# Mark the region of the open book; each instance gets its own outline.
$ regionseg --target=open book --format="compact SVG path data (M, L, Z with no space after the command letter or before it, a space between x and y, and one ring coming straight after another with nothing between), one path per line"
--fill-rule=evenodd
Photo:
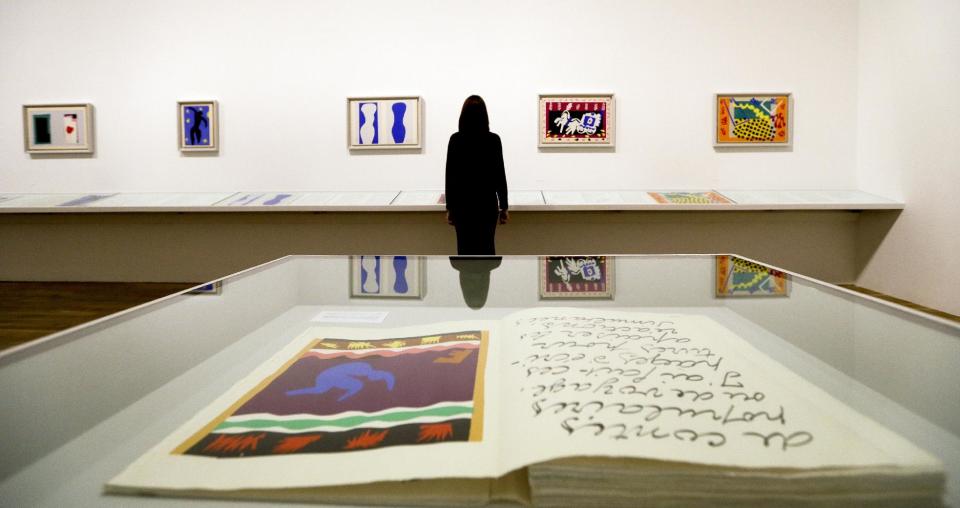
M404 328L315 328L307 331L118 475L105 486L110 493L311 501L354 504L423 505L482 505L496 501L540 506L711 506L796 505L941 506L944 480L940 462L895 433L861 415L777 363L706 315L656 314L554 308L515 312L498 321L463 321Z

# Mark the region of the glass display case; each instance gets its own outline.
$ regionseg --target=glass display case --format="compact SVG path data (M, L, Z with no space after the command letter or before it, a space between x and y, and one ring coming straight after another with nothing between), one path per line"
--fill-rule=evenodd
M290 256L229 276L200 292L185 291L0 353L3 440L0 448L0 506L118 506L142 503L161 505L222 505L216 501L199 499L139 498L104 493L104 484L305 331L318 325L371 329L404 327L459 320L498 320L522 310L567 308L707 316L747 342L755 349L859 413L884 426L941 460L946 480L944 504L960 504L960 326L825 283L743 260L744 266L761 267L760 274L736 279L731 257L710 255L659 256L450 258L446 257L380 256L370 259L329 256Z

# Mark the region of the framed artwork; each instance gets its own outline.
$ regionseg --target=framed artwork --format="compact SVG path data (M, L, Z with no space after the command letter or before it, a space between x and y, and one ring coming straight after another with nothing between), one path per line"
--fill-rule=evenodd
M582 94L546 95L540 94L539 99L539 147L589 146L610 147L614 146L615 123L615 106L613 94Z
M217 101L211 100L207 101L184 101L178 102L178 144L181 152L214 152L219 150L218 138L219 134L219 124L218 105Z
M657 203L666 204L731 204L734 202L716 191L705 191L701 192L647 192Z
M351 257L351 297L378 297L423 298L423 262L420 256L399 256L361 255Z
M773 94L716 94L714 99L715 119L715 146L789 146L792 141L792 99L790 93L775 93Z
M433 446L448 443L483 441L484 364L489 335L485 330L451 330L441 334L399 337L374 340L352 340L336 337L317 338L312 340L210 422L177 446L171 453L229 460L260 456L280 457L295 454L349 453L395 446Z
M60 104L56 105L23 105L24 137L25 152L33 154L51 154L94 153L93 128L93 106L89 104Z
M421 115L421 98L417 96L399 96L393 97L347 98L348 114L348 148L352 150L373 149L421 149L422 122Z
M540 258L539 267L540 297L544 299L553 298L612 298L614 293L614 258L609 258L605 256L548 256Z
M189 291L187 294L196 295L220 295L222 292L222 281L214 281L197 287Z
M735 256L727 255L717 255L716 260L716 296L720 297L761 296L788 296L789 286L789 276L782 272L761 264Z

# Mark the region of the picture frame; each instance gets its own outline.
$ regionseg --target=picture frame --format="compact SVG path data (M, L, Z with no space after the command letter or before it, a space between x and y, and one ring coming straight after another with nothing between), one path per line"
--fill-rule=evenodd
M789 297L790 276L785 273L763 264L732 255L716 255L715 297Z
M423 136L422 97L414 95L407 96L347 97L347 144L349 150L375 150L380 149L409 150L421 150Z
M538 99L538 146L542 148L549 147L615 147L616 107L614 94L608 92L602 94L539 94Z
M792 146L793 128L793 95L788 91L775 93L714 93L713 137L715 147L744 146Z
M614 294L614 257L587 255L577 256L546 256L540 257L538 262L540 299L569 298L594 299L612 299Z
M350 298L404 298L421 299L425 293L423 257L419 256L358 255L350 257Z
M24 150L30 154L90 154L94 153L93 105L89 103L23 105Z
M178 147L181 152L219 152L219 117L218 102L214 100L200 100L198 101L178 101L177 105L178 115Z

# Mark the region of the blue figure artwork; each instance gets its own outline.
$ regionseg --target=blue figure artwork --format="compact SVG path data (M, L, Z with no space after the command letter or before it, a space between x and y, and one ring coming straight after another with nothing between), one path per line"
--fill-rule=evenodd
M268 206L275 205L279 204L286 199L292 196L291 194L277 194L272 198L264 202L263 204Z
M209 116L210 106L183 106L183 130L185 137L185 144L189 146L210 146L212 143L210 133L210 127Z
M360 271L361 293L377 294L381 293L380 280L381 269L380 264L380 256L361 256Z
M402 144L406 136L406 129L403 122L407 107L407 105L403 102L397 102L392 105L392 109L394 116L394 122L392 128L392 134L394 142L398 144Z
M334 388L345 391L336 401L341 402L353 396L364 388L365 384L362 378L372 381L385 381L388 392L393 390L395 383L395 377L391 372L383 370L376 370L369 364L365 362L349 362L332 367L322 371L316 376L314 386L287 391L286 396L293 396L311 394L322 394Z
M361 102L359 105L359 124L358 128L359 144L379 144L379 105L375 102Z
M394 291L399 294L404 294L408 292L409 288L406 276L406 272L408 261L406 256L395 256L393 262L395 276Z

